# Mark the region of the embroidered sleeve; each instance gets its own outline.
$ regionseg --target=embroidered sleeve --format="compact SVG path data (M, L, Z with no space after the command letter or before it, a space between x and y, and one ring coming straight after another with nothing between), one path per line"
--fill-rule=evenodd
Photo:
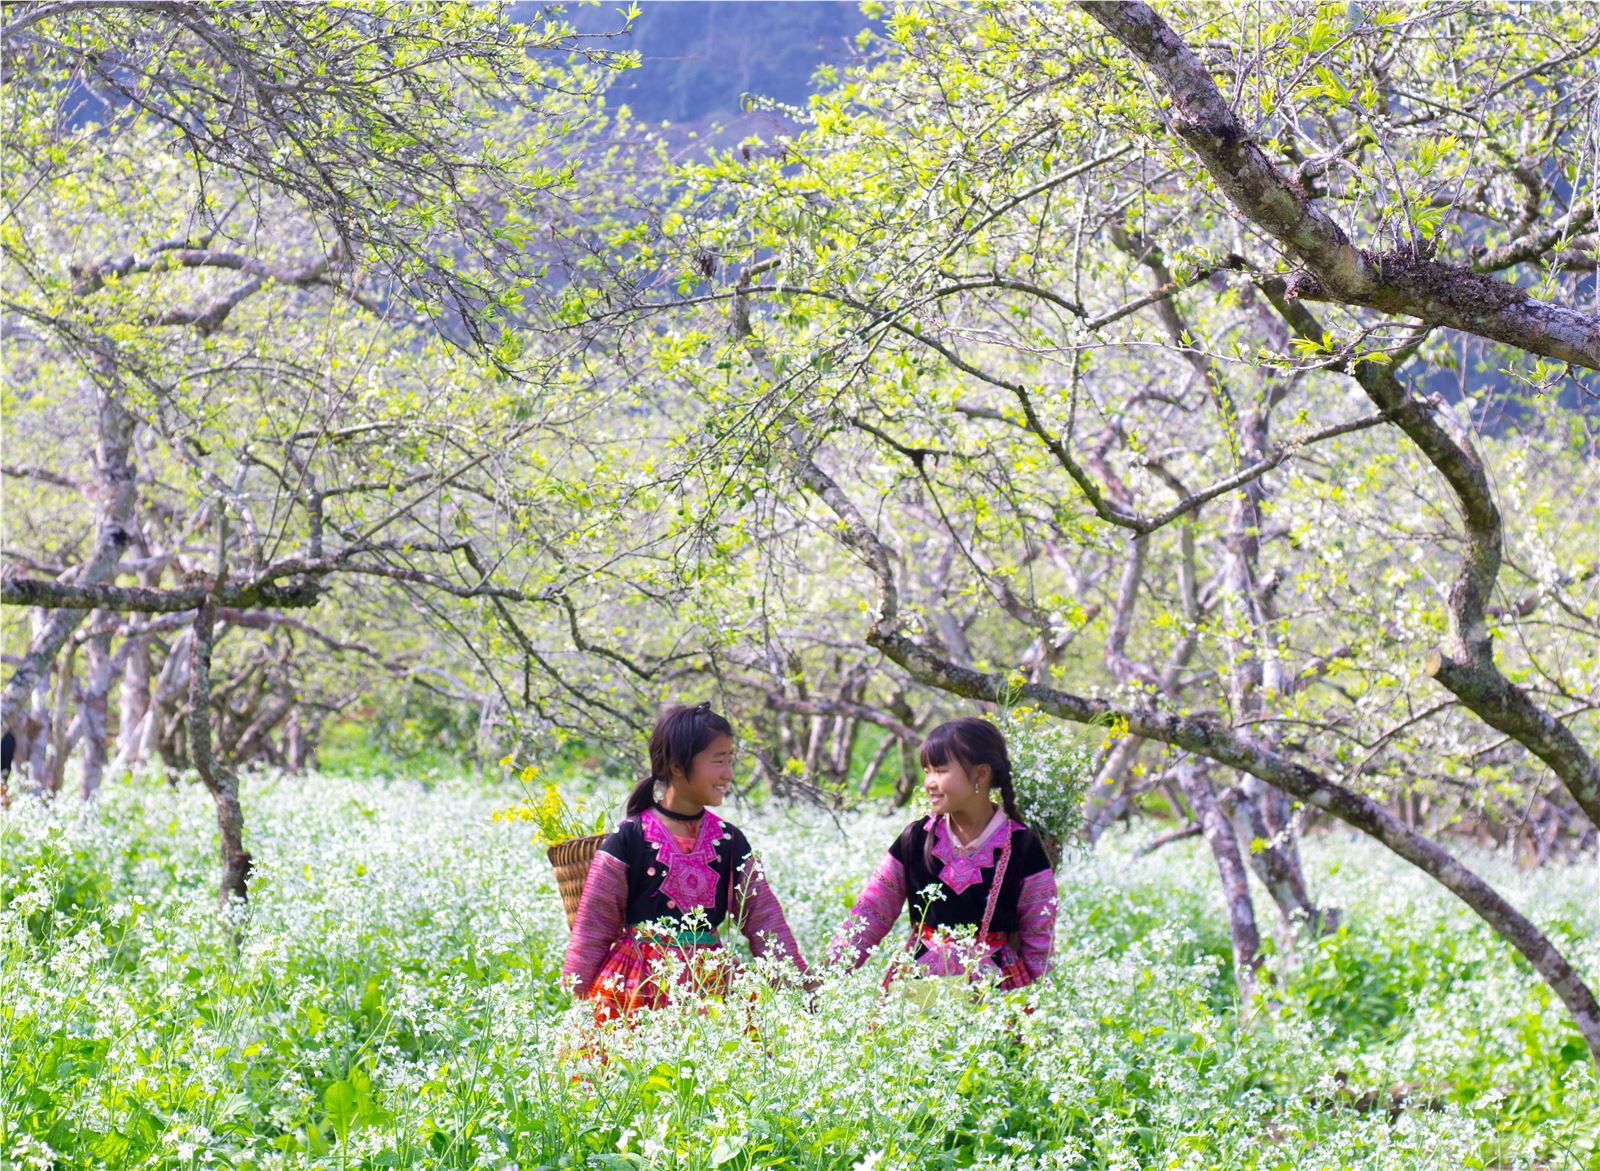
M795 939L783 913L780 903L761 870L759 861L747 852L738 872L739 877L734 886L731 914L748 941L752 954L757 957L773 953L789 958L802 973L807 970Z
M919 819L910 823L906 827L889 846L888 855L902 866L902 870L910 865L913 857L921 852L921 843L928 825L933 823L930 817L925 822Z
M628 870L626 864L611 853L601 850L595 854L586 878L577 914L570 935L563 968L563 978L571 978L577 997L586 995L602 967L613 945L621 935L625 923L628 891Z
M892 852L883 858L871 876L842 928L830 944L829 953L830 960L835 960L853 950L852 969L865 962L868 952L889 933L898 919L906 898L905 868Z
M626 864L633 844L637 839L639 823L638 818L629 818L620 823L616 830L606 836L600 844L599 850Z
M1020 939L1020 957L1032 980L1040 979L1049 968L1054 936L1057 911L1057 895L1054 872L1047 868L1030 875L1023 880L1018 900L1018 919Z

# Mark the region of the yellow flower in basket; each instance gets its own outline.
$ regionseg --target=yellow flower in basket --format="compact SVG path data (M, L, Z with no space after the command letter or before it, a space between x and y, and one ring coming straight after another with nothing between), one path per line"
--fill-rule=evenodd
M524 792L524 799L508 809L494 811L495 821L532 823L534 842L545 846L556 875L558 887L570 926L576 914L589 865L609 825L605 810L596 811L569 805L555 785L547 783L536 799L528 787L538 774L538 767L529 765L515 774ZM512 757L502 762L509 769L512 765Z
M554 784L546 784L540 797L535 799L530 795L509 809L494 811L495 821L517 821L531 823L534 841L549 847L571 839L606 833L607 819L604 810L594 813L568 804ZM528 778L537 772L531 767L522 771L522 778Z

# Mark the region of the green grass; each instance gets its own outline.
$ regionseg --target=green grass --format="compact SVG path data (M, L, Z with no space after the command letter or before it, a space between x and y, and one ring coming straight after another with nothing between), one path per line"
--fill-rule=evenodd
M752 975L745 998L647 1015L635 1030L603 1039L604 1065L580 1053L585 1031L557 981L566 930L543 850L489 814L512 795L474 784L317 777L247 779L248 844L258 862L250 909L230 928L215 910L214 819L203 792L141 780L109 786L97 809L19 803L1 816L4 987L3 1158L6 1167L646 1167L1258 1169L1600 1167L1600 1087L1558 1002L1473 917L1395 859L1363 844L1320 838L1305 846L1318 897L1345 907L1344 930L1274 961L1267 1001L1240 1027L1221 912L1205 853L1191 841L1135 861L1125 840L1063 867L1057 970L1042 986L974 1009L946 1003L926 1012L878 990L877 970L830 975L813 1005ZM770 804L735 816L761 851L808 956L816 957L898 822L869 816L831 819ZM1501 887L1552 931L1592 980L1600 979L1600 883L1593 866L1525 875L1477 858Z

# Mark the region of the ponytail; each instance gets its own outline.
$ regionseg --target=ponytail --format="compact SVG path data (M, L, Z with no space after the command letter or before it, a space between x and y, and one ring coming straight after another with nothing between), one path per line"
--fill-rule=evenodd
M990 768L993 789L999 793L1004 810L1011 820L1026 825L1016 804L1011 764L1003 734L995 725L986 720L970 717L962 717L942 724L932 730L921 746L919 756L923 768L944 766L953 759L970 773L980 764Z
M1011 820L1020 824L1026 824L1016 804L1014 787L1008 762L1006 770L1002 773L994 772L994 786L999 789L1001 795L1003 808Z
M638 816L654 804L656 786L670 783L675 769L686 777L691 769L693 758L719 737L734 735L732 725L722 716L713 711L708 701L695 705L676 705L665 710L657 719L649 741L650 773L636 783L626 799L625 814L629 817Z
M637 816L652 806L655 799L656 778L652 775L647 775L638 781L628 795L625 805L625 816L630 817Z

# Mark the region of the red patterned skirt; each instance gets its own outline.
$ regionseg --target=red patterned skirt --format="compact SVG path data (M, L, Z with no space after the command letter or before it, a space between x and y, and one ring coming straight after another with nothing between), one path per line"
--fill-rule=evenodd
M629 928L613 947L586 997L594 1004L596 1021L603 1022L626 1017L640 1009L662 1007L684 991L701 995L724 996L737 967L733 956L727 952L714 932L663 933Z
M1015 950L1008 935L1000 932L990 932L979 940L952 940L949 934L937 927L924 924L913 935L910 942L916 953L919 975L954 976L968 974L966 965L976 951L985 958L970 975L973 981L998 973L1000 990L1008 992L1032 983L1032 975ZM886 988L896 977L899 966L891 965L883 980Z

